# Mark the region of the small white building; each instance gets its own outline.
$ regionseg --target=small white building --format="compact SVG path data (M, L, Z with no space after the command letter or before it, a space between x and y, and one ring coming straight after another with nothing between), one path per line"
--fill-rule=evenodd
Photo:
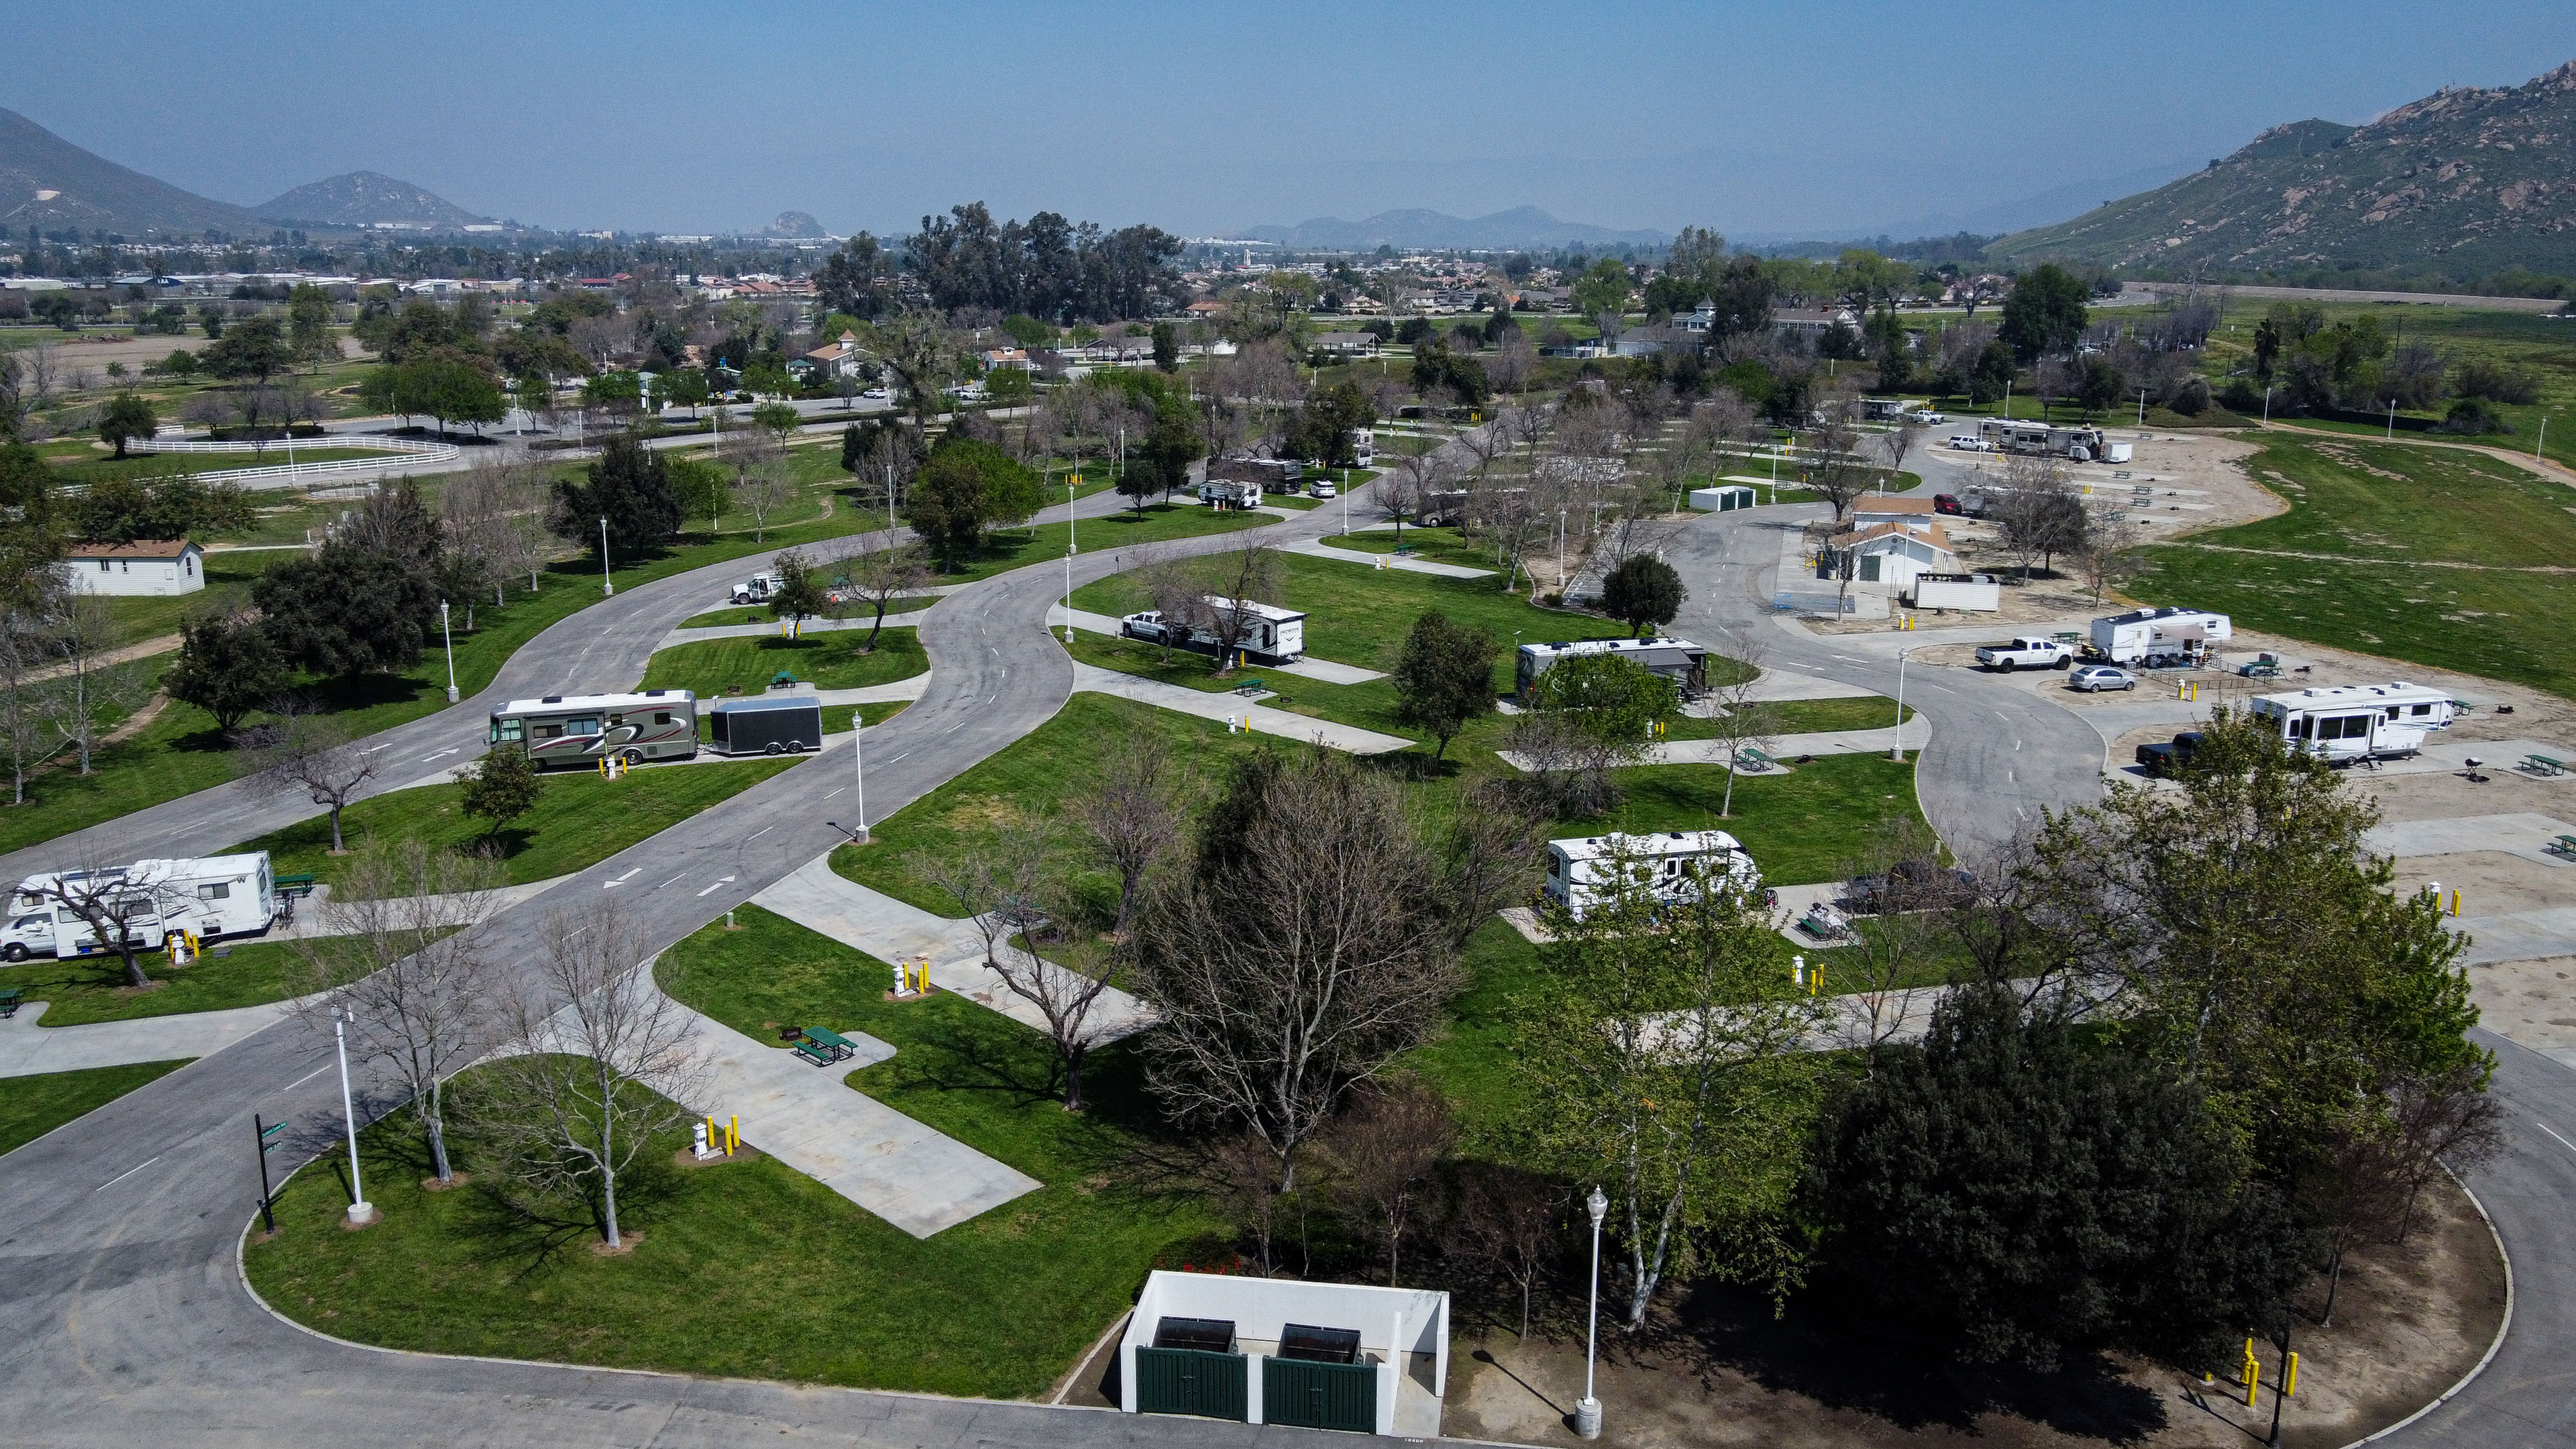
M1732 511L1757 507L1758 497L1756 489L1750 486L1737 484L1721 484L1691 490L1688 496L1691 507L1708 511Z
M183 540L137 540L126 544L81 543L69 547L63 567L74 592L111 596L177 596L204 590L203 550L191 541Z
M1735 837L1721 830L1565 838L1549 842L1544 892L1579 921L1591 908L1616 896L1623 861L1629 870L1647 872L1651 889L1660 900L1689 899L1721 878L1748 892L1760 890L1760 871Z
M1901 592L1909 591L1922 574L1958 574L1963 565L1939 524L1887 522L1869 524L1837 535L1831 543L1837 553L1850 555L1853 565L1850 578L1859 583L1887 585Z
M1449 1352L1449 1303L1447 1292L1156 1270L1150 1274L1121 1339L1118 1379L1121 1410L1437 1439Z

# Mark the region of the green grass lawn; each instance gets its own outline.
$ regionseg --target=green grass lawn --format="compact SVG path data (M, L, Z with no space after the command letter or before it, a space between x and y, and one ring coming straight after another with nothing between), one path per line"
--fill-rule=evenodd
M273 443L265 453L181 454L158 455L136 450L120 461L109 453L87 450L52 463L51 481L55 487L81 487L115 478L148 478L259 467L285 466L289 460L283 443ZM345 447L309 446L299 440L294 452L294 463L307 464L358 458L381 459L389 456L381 450Z
M1899 723L1896 701L1884 695L1813 700L1778 701L1767 706L1775 733L1786 734L1885 728ZM1920 712L1910 705L1902 712L1907 720Z
M343 833L353 849L368 840L414 840L463 852L497 849L511 883L528 883L587 868L799 762L794 756L696 764L647 765L615 780L584 772L549 773L538 805L496 834L487 834L489 822L462 814L458 784L423 786L363 799L343 814ZM279 874L311 874L326 882L344 879L351 858L330 856L328 817L315 817L230 848L235 852L268 850Z
M1480 541L1465 539L1454 525L1435 528L1408 526L1401 530L1401 546L1410 550L1412 556L1431 562L1498 571L1508 565L1497 561L1493 547ZM1399 544L1397 531L1389 527L1326 537L1319 541L1330 546L1371 553L1391 553Z
M1131 508L1097 518L1079 519L1074 543L1087 554L1140 544L1266 526L1277 521L1274 516L1248 510L1222 510L1191 504L1149 504L1141 514ZM961 561L956 571L937 573L935 583L946 584L973 581L1038 562L1063 558L1068 530L1059 506L1054 521L1041 521L1022 527L988 531L982 555Z
M240 768L210 716L192 706L172 702L136 736L99 753L91 777L58 769L30 783L30 804L0 813L0 851L15 849L232 780ZM542 591L529 595L514 582L506 607L478 606L470 629L459 614L454 653L457 683L468 696L487 685L506 659L540 631L603 598L596 563L573 558L547 567ZM434 640L419 662L398 674L367 676L354 684L320 681L313 688L355 735L371 734L445 708L446 657ZM769 548L855 532L865 520L843 511L828 522L772 532L765 547L743 537L676 544L651 557L619 561L611 576L621 589Z
M772 624L776 623L766 606L753 605L720 609L693 616L675 627L685 629L738 625L755 623ZM889 621L897 615L926 609L940 601L940 595L895 598L889 601L886 612ZM873 606L868 606L851 616L864 619L873 614Z
M193 1058L25 1076L0 1079L0 1153L8 1152L186 1064Z
M1002 818L1058 812L1096 780L1112 750L1162 750L1190 799L1210 794L1231 759L1259 748L1305 749L1291 742L1228 734L1220 723L1098 694L1077 692L1049 722L873 827L869 846L837 848L831 862L838 873L926 910L953 916L962 910L955 899L923 877L915 867L967 842Z
M2255 479L2291 502L2288 513L2150 549L2150 568L2127 588L2133 595L2229 612L2241 626L2524 684L2576 698L2576 657L2561 645L2576 628L2576 577L2531 569L2562 567L2576 552L2576 490L2529 475L2507 462L2456 449L2273 436L2248 463Z
M864 630L835 630L793 639L775 636L733 636L677 645L655 652L640 688L689 688L703 697L722 695L728 685L738 685L747 693L759 693L781 671L824 689L854 688L894 682L925 672L930 667L916 630L889 628L878 633L872 652L858 652L869 633Z
M230 949L227 957L209 955L183 967L170 967L166 954L155 952L143 956L148 976L160 985L140 992L126 986L122 958L110 953L61 960L39 957L19 965L0 967L0 987L19 986L27 1002L51 1001L39 1025L46 1028L238 1008L281 1000L293 993L291 945L281 941L246 941L216 944L209 949Z
M392 1347L997 1398L1039 1396L1117 1319L1156 1262L1210 1255L1220 1225L1192 1200L1144 1192L1124 1164L1138 1138L1154 1131L1129 1054L1114 1048L1096 1055L1086 1077L1087 1113L1069 1117L1050 1098L1052 1052L1038 1034L956 996L900 1005L883 1002L886 966L754 908L742 909L735 933L713 925L663 955L657 977L673 996L756 1034L770 1021L827 1022L886 1040L899 1054L848 1077L852 1087L1043 1182L1044 1188L920 1242L793 1170L767 1159L678 1172L663 1165L682 1142L657 1143L621 1191L621 1226L644 1237L631 1255L605 1260L583 1250L582 1226L551 1232L507 1213L480 1189L423 1194L410 1122L391 1118L361 1138L378 1163L367 1183L386 1221L360 1234L333 1226L346 1202L327 1170L300 1172L280 1197L278 1238L245 1246L250 1281L273 1307L329 1333ZM465 1171L483 1171L470 1141L459 1154Z

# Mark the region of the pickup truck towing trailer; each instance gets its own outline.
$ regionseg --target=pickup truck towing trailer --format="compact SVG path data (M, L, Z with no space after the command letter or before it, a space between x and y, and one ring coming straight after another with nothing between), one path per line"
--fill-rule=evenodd
M2409 756L2419 751L2428 734L2451 724L2456 706L2444 692L2400 682L2383 685L2359 685L2308 689L2254 698L2250 714L2275 725L2292 747L2340 766L2371 759Z
M2052 638L2025 635L2008 641L1980 646L1974 651L1977 664L2007 673L2022 668L2043 668L2066 669L2072 666L2076 651L2070 646Z
M2165 667L2197 661L2204 657L2210 647L2232 639L2232 622L2228 615L2177 608L2155 608L2095 620L2091 623L2087 653L2089 658L2123 666Z

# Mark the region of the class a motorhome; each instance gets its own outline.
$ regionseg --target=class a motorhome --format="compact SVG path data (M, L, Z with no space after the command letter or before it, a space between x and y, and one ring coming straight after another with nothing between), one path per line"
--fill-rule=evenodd
M2109 445L2100 429L2063 427L2041 422L1988 419L1979 423L1979 437L2001 452L2043 456L2063 456L2077 463L2104 459Z
M1515 695L1526 699L1535 680L1560 660L1597 654L1615 654L1674 682L1686 697L1696 696L1707 688L1706 666L1710 651L1687 640L1668 635L1647 639L1603 639L1524 644L1515 651Z
M270 855L262 851L206 858L155 858L96 873L119 890L126 935L142 949L161 949L171 935L186 931L202 940L265 933L281 913ZM86 872L65 872L26 878L11 898L9 921L0 931L0 953L13 961L49 951L65 955L97 954L112 949L79 913L61 904L56 891L66 884L77 887L92 876Z
M2293 747L2334 764L2347 764L2369 759L2400 757L2417 753L2430 733L2448 727L2455 717L2455 701L2441 691L2400 681L2382 685L2357 685L2308 689L2256 697L2249 706L2252 716L2270 722Z
M1660 901L1685 901L1721 878L1747 893L1760 890L1761 872L1736 838L1721 830L1563 838L1548 842L1548 868L1542 889L1576 919L1616 896L1622 860L1631 871L1644 871L1651 890Z
M488 745L522 744L539 769L564 765L591 767L600 759L616 755L630 766L650 760L691 758L697 751L697 715L695 694L681 688L622 694L552 696L507 702L492 709L487 730Z

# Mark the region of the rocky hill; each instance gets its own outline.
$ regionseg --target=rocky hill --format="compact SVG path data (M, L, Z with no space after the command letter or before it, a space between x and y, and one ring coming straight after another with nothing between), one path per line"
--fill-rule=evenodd
M227 233L265 236L271 228L251 211L199 196L109 161L67 141L16 112L0 109L0 225L58 230L100 231L134 237L199 233L211 229Z
M2513 267L2576 274L2576 61L2517 88L2448 88L2354 128L2315 119L2278 126L2200 172L2055 225L2010 235L1988 250L1997 259L2060 256L2120 265L2201 263L2233 272L2310 267L2431 268L2466 279Z
M377 172L360 170L300 186L252 209L260 216L282 224L312 227L396 227L438 230L490 223L490 218L475 215L421 187Z

